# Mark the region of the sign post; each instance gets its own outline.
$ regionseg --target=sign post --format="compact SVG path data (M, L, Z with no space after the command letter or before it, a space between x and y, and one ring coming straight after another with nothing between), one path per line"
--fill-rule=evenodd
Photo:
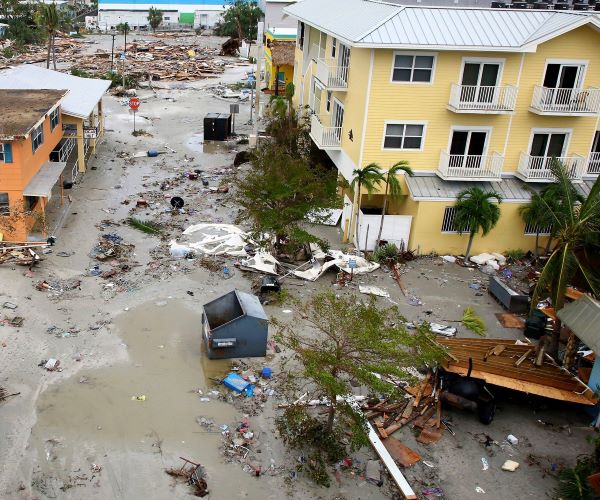
M352 281L353 277L353 273L355 268L357 268L357 263L356 258L350 258L348 262L348 267L350 268L351 272L351 276L350 281Z
M136 122L135 124L136 113L140 105L140 101L138 97L133 97L129 99L129 106L133 113L134 118L133 123L133 131L135 134L136 130Z

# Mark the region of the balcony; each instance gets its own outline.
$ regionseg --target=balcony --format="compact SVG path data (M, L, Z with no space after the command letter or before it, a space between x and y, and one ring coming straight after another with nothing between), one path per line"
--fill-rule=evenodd
M311 119L310 136L318 148L324 150L341 150L341 141L342 127L333 127L324 125L318 115L312 114Z
M515 109L518 90L518 87L512 86L474 86L453 84L451 90L450 99L448 107L451 111L458 113L467 113L500 114L511 113Z
M530 111L537 114L544 115L569 116L586 116L598 114L600 111L600 89L591 87L586 89L574 88L552 88L535 86Z
M600 175L600 152L594 152L589 155L586 172L587 175L592 175L596 176Z
M502 169L504 160L503 156L495 152L490 155L452 155L447 152L442 151L440 158L440 163L437 172L438 176L445 180L468 181L496 181L501 179Z
M551 174L550 166L553 160L557 160L563 163L567 168L571 179L575 182L580 182L585 171L586 165L586 159L580 155L575 155L567 157L548 157L532 156L522 152L517 171L515 172L516 176L527 182L552 182L556 178Z
M342 66L338 65L336 60L319 57L317 60L317 71L316 76L325 86L329 90L333 90L342 91L347 90L348 84L348 66Z

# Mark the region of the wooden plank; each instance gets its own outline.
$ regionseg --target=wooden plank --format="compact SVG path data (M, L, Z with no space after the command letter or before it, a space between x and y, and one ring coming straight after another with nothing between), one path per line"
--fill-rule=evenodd
M417 496L401 472L379 437L371 425L367 422L368 428L368 435L370 442L388 470L388 471L400 489L403 496L406 500L416 500Z
M514 364L515 367L519 367L525 360L530 354L533 350L534 349L530 349L526 351Z
M547 385L520 380L514 378L481 371L473 370L471 374L472 377L481 379L492 385L496 385L523 392L559 400L573 402L588 405L594 405L599 400L596 398L588 398L586 394L580 395L572 391L551 387ZM469 371L467 367L451 371L464 376Z
M403 467L409 467L420 461L422 458L420 454L400 442L400 441L393 437L389 437L383 441L383 444L392 457Z

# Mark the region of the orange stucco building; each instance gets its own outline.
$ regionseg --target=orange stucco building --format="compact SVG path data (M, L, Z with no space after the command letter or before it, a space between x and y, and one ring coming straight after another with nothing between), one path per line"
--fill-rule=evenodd
M23 242L27 241L34 226L38 225L36 231L45 236L44 217L46 206L58 186L59 196L62 196L61 176L66 164L61 162L50 162L50 155L63 136L63 130L60 104L67 90L0 90L0 103L2 111L0 115L0 240Z

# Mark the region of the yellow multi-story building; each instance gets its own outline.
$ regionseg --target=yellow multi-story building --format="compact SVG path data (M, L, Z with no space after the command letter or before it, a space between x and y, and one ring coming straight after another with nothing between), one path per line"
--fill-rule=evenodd
M600 172L600 18L596 14L568 11L401 6L373 0L304 0L286 8L285 12L299 20L294 75L296 105L311 108L311 137L317 146L326 151L342 177L350 182L353 170L375 162L385 170L400 160L408 160L415 176L402 176L403 195L388 205L383 240L402 242L422 252L464 252L467 236L455 232L453 206L459 192L473 185L502 194L500 223L486 236L474 239L474 252L534 248L536 230L547 233L547 228L526 227L517 209L528 202L532 192L554 181L548 166L554 157L566 163L579 190L585 195ZM372 196L360 192L362 212L359 231L361 248L372 248L378 233L383 196L380 192ZM346 193L342 222L345 238L354 239L358 194Z

